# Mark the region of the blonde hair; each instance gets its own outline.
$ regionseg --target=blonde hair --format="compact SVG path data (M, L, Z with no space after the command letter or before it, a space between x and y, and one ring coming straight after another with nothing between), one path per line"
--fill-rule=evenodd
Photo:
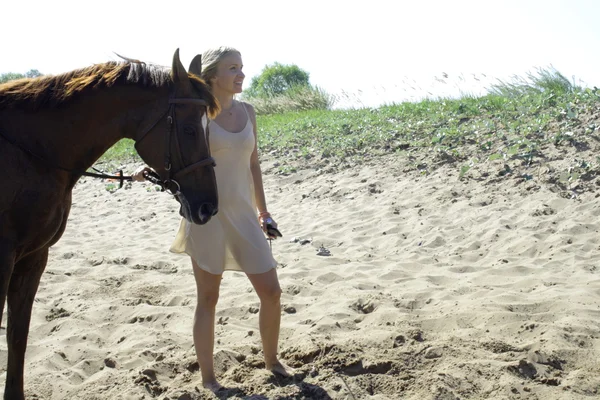
M223 46L207 50L202 54L202 67L201 78L207 83L211 86L211 80L216 76L218 64L222 59L229 55L233 53L241 54L237 49L230 47Z

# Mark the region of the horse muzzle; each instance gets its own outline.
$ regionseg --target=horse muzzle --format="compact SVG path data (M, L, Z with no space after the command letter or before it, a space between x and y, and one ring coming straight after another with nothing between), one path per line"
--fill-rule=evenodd
M218 210L219 209L212 204L210 203L205 203L200 206L200 207L198 211L198 219L199 221L195 223L202 224L200 225L207 223L211 218L217 214Z
M199 206L195 213L188 205L181 201L180 211L180 215L190 222L200 225L203 225L210 221L211 218L217 214L218 210L219 209L210 203L204 203Z

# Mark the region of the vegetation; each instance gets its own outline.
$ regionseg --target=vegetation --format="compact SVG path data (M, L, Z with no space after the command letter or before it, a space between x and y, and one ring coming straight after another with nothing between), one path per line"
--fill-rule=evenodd
M427 174L443 165L450 165L456 168L462 179L478 169L478 175L510 176L525 181L533 179L533 172L544 166L549 172L547 179L563 189L580 190L600 173L600 158L592 151L580 151L593 148L600 139L600 89L583 89L570 84L562 75L543 70L537 75L530 75L528 80L508 83L500 82L491 89L488 95L477 98L426 100L416 103L405 103L381 107L377 109L314 111L259 117L258 124L260 131L262 153L274 154L280 161L280 172L285 173L303 166L299 160L311 159L303 165L328 168L367 162L378 155L395 154L408 165L405 170L415 170ZM549 165L559 151L563 162L559 169Z
M26 74L14 73L12 72L0 74L0 84L13 80L25 78L30 78L37 77L42 75L38 70L34 69L32 69L25 73Z
M510 97L518 97L522 95L548 93L566 94L581 91L580 87L571 82L558 71L553 68L549 69L538 68L536 73L528 73L525 77L513 76L512 82L501 81L491 87L490 92L501 96Z
M266 66L258 76L252 78L250 87L247 91L248 96L262 98L278 96L295 87L306 87L310 86L309 81L309 73L301 69L295 65L284 65L276 62L275 64Z
M478 154L495 159L499 157L505 158L517 154L533 154L544 143L562 143L566 140L565 133L582 128L578 116L597 110L600 93L596 88L570 92L549 91L512 96L493 94L478 98L427 100L416 103L405 103L372 109L348 110L323 110L258 117L263 151L291 154L298 152L305 158L318 157L324 158L335 157L342 159L359 156L366 157L378 154L423 148L429 149L453 159L461 159L472 153L471 146L477 146ZM592 123L585 131L597 129Z
M243 100L253 105L258 115L266 115L281 114L289 112L293 112L313 110L328 110L332 108L334 104L334 98L326 92L318 87L306 86L296 86L289 89L284 94L267 97L251 97L244 95Z
M334 98L321 89L312 86L309 81L309 73L294 65L284 65L276 63L264 68L260 75L253 78L249 89L243 93L243 100L252 104L259 115L278 114L293 111L302 111L316 109L330 109L334 103Z

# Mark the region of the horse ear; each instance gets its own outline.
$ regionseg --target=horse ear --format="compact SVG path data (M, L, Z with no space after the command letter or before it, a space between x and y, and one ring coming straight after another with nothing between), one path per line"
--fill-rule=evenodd
M202 55L198 54L193 59L189 67L188 71L200 77L201 75L202 69L202 65L201 56Z
M173 81L175 84L177 89L178 95L186 94L190 94L192 90L191 82L190 82L187 71L185 69L180 60L179 53L179 49L177 49L173 57L173 63L171 72Z

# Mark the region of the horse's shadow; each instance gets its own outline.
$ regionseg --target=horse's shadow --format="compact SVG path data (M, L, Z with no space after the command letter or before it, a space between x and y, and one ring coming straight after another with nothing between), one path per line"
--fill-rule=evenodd
M332 400L327 391L320 386L304 382L304 375L300 374L295 375L287 378L274 376L268 380L268 382L280 387L284 386L297 385L301 392L293 394L293 398L306 398L314 400ZM270 400L269 397L257 394L250 394L241 388L233 387L221 389L215 394L219 400L225 400L233 397L245 400Z

